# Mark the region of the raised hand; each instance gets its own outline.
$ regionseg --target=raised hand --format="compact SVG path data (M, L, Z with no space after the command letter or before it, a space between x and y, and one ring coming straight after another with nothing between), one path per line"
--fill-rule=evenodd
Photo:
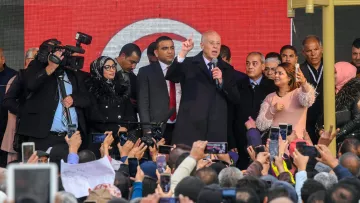
M329 131L321 130L319 134L320 134L320 139L319 137L318 145L322 145L329 146L329 145L336 136L337 134L340 130L339 128L335 131L333 133L333 125L330 125Z
M185 58L188 53L193 49L194 45L193 38L193 33L186 41L182 42L182 45L181 50L179 54L179 57L184 58Z

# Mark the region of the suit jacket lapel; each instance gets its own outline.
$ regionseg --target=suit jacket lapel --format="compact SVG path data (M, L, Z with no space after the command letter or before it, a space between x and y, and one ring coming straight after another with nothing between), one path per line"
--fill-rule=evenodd
M166 94L168 98L169 96L167 86L167 85L164 74L163 73L162 69L159 63L157 62L152 65L154 70L154 73L153 71L155 78L156 76L156 81L159 81L159 86L161 93Z
M213 80L210 74L209 75L209 70L207 64L205 64L205 62L203 58L203 52L200 52L199 54L194 57L193 62L194 63L196 63L200 69L206 76L209 80L211 82L213 82Z

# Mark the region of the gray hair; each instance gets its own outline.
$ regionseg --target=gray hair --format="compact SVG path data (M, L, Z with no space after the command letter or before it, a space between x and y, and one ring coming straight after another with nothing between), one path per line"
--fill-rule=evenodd
M322 42L318 36L314 35L310 35L306 36L302 43L303 50L305 46L305 45L307 42L307 40L311 39L315 39L319 44L320 48L322 46Z
M264 64L265 62L265 56L260 52L251 52L246 56L249 57L251 55L256 55L260 56L261 60L261 63Z
M360 158L355 154L351 152L347 152L340 156L339 161L340 165L344 166L344 167L349 169L349 170L354 176L358 177L360 174ZM349 164L348 163L352 163L350 164L355 167L352 168L348 168L349 166ZM353 161L357 160L356 161L356 162ZM349 161L350 159L350 162L348 162Z
M25 56L25 60L29 58L34 58L35 57L33 53L34 51L38 51L40 49L36 48L30 48L26 51Z
M275 62L279 64L278 65L282 62L276 57L270 57L272 58L267 58L265 61L265 63L271 62Z
M222 169L220 173L219 174L219 182L220 186L224 188L225 187L236 187L237 181L243 178L243 174L238 168L234 167L229 167L227 168Z
M327 189L331 188L332 186L338 182L338 179L336 175L325 172L321 172L319 173L314 176L314 180L315 180L319 182Z
M77 203L77 201L76 197L72 194L68 192L62 191L58 192L57 192L56 196L59 198L60 202L61 203Z

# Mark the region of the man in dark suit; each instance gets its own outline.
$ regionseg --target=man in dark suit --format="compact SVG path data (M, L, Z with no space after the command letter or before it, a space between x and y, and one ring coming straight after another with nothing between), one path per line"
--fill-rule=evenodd
M234 136L233 125L234 114L235 106L231 101L228 101L228 126L227 130L228 130L227 134L228 144L228 148L232 150L230 151L237 152L236 143ZM221 57L223 61L228 62L226 63L231 64L231 52L229 47L225 45L222 44L221 46L220 53L220 57ZM236 70L234 70L234 76L236 81L239 81L246 77L247 77L246 74Z
M48 148L58 144L66 144L65 137L68 133L69 118L64 113L64 108L67 108L70 113L72 123L76 125L77 129L81 132L82 136L86 136L86 124L83 109L89 105L89 100L83 83L79 81L76 71L64 70L64 67L58 65L49 60L47 62L40 59L39 55L44 55L46 59L48 49L41 46L37 59L33 60L29 65L27 69L24 73L24 85L29 94L20 112L20 120L17 133L20 135L29 137L29 142L35 142L36 149L46 151ZM59 75L63 75L65 90L67 96L64 98L60 95L58 79ZM63 60L62 52L58 51L54 53L59 59ZM47 41L43 44L54 43Z
M139 112L137 110L137 99L136 97L137 93L137 89L136 85L137 81L137 78L133 71L138 63L139 63L141 56L141 51L139 47L135 44L133 43L129 43L124 45L121 49L118 57L116 57L116 60L119 66L119 71L116 73L118 78L124 78L126 82L127 81L129 82L130 86L130 93L129 91L131 101L134 107L135 112Z
M246 71L247 77L242 80L238 82L238 87L239 93L242 98L240 102L235 105L235 117L233 121L234 131L234 136L238 150L239 158L236 166L243 170L247 168L249 163L249 156L246 149L247 145L247 141L246 134L247 130L245 124L246 121L248 121L249 117L256 119L258 115L261 105L266 96L276 90L273 80L266 78L263 74L265 67L265 58L261 53L257 52L252 52L247 56L246 61Z
M233 78L233 67L225 62L219 57L221 44L221 37L214 31L209 31L202 34L201 44L202 52L193 57L185 57L193 47L194 43L192 37L182 43L181 51L168 70L165 79L169 80L175 83L181 83L182 95L179 111L176 124L172 138L172 143L175 144L183 143L189 145L198 140L207 140L211 142L227 142L227 104L226 97L235 100L240 100L239 98L235 80ZM217 65L211 63L212 59L218 59Z
M318 137L316 134L316 123L320 115L323 115L323 67L322 58L323 50L321 42L318 36L310 35L304 39L302 44L303 46L303 54L306 60L306 61L299 66L306 79L315 89L316 93L316 99L314 104L308 109L307 116L307 121L306 128L313 143L317 143Z
M165 75L175 56L174 44L171 38L164 36L160 36L155 43L155 54L158 60L150 65L140 68L137 76L138 100L138 105L140 120L142 122L160 122L167 116L169 109L177 107L181 96L181 88L179 83L175 84L165 79ZM167 124L162 126L163 132L163 136L165 139L167 144L171 144L171 137L176 121L176 111L173 116L167 121ZM151 130L149 126L144 126L144 132L147 133Z

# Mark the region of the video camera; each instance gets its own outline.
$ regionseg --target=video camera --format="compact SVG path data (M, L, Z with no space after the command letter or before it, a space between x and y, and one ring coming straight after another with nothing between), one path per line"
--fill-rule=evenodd
M54 63L59 65L65 67L75 70L82 69L84 64L84 56L73 56L74 53L80 54L84 54L85 50L81 47L81 43L87 45L91 44L92 38L91 36L81 32L77 32L75 37L76 41L76 46L68 45L62 46L60 41L56 39L51 39L47 40L41 44L37 56L37 60L43 63L47 63L48 59ZM65 57L62 60L54 54L57 51L61 51L64 53L61 55Z

